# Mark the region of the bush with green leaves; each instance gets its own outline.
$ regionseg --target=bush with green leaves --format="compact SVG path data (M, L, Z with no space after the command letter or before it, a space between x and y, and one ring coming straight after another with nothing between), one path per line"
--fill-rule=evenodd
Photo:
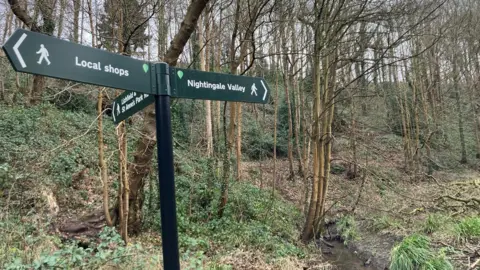
M453 266L449 261L443 249L437 252L432 249L429 238L425 236L416 234L407 237L393 248L391 254L391 261L389 269L394 270L453 270Z

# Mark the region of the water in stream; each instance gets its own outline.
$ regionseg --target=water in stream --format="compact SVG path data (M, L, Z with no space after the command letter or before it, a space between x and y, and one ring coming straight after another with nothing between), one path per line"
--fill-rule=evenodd
M336 269L341 270L377 270L372 266L365 266L365 261L360 258L339 241L333 241L328 243L334 247L332 248L324 248L325 252L324 251L324 256Z

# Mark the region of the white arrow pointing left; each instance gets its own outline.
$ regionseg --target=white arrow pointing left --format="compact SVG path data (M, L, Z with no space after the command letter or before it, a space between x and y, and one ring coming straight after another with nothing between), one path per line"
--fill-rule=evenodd
M261 83L263 87L265 90L263 98L263 100L264 102L267 95L268 91L268 90L263 81L262 79L261 82Z
M27 34L23 33L19 40L17 41L13 47L13 49L22 67L22 68L26 68L27 66L24 61L18 49L23 42L27 36Z

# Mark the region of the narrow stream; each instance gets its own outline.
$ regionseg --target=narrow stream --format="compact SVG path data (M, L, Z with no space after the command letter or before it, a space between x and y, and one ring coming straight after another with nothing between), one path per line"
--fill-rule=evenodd
M350 250L342 243L338 241L333 241L331 242L327 242L333 246L333 248L325 247L323 248L324 256L336 269L341 270L377 270L372 266L365 266L365 262Z

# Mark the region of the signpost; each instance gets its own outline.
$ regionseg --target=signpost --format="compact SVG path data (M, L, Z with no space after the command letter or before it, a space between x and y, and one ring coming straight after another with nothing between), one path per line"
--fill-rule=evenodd
M179 259L173 160L173 150L171 124L170 97L183 98L217 100L237 102L267 103L270 91L265 81L261 78L239 76L217 73L204 72L170 67L165 63L151 63L76 44L34 32L17 29L2 47L16 71L75 81L120 89L128 90L114 100L112 108L113 119L116 124L126 119L155 101L156 128L160 201L161 209L162 241L164 264L164 269L171 270L180 269Z

